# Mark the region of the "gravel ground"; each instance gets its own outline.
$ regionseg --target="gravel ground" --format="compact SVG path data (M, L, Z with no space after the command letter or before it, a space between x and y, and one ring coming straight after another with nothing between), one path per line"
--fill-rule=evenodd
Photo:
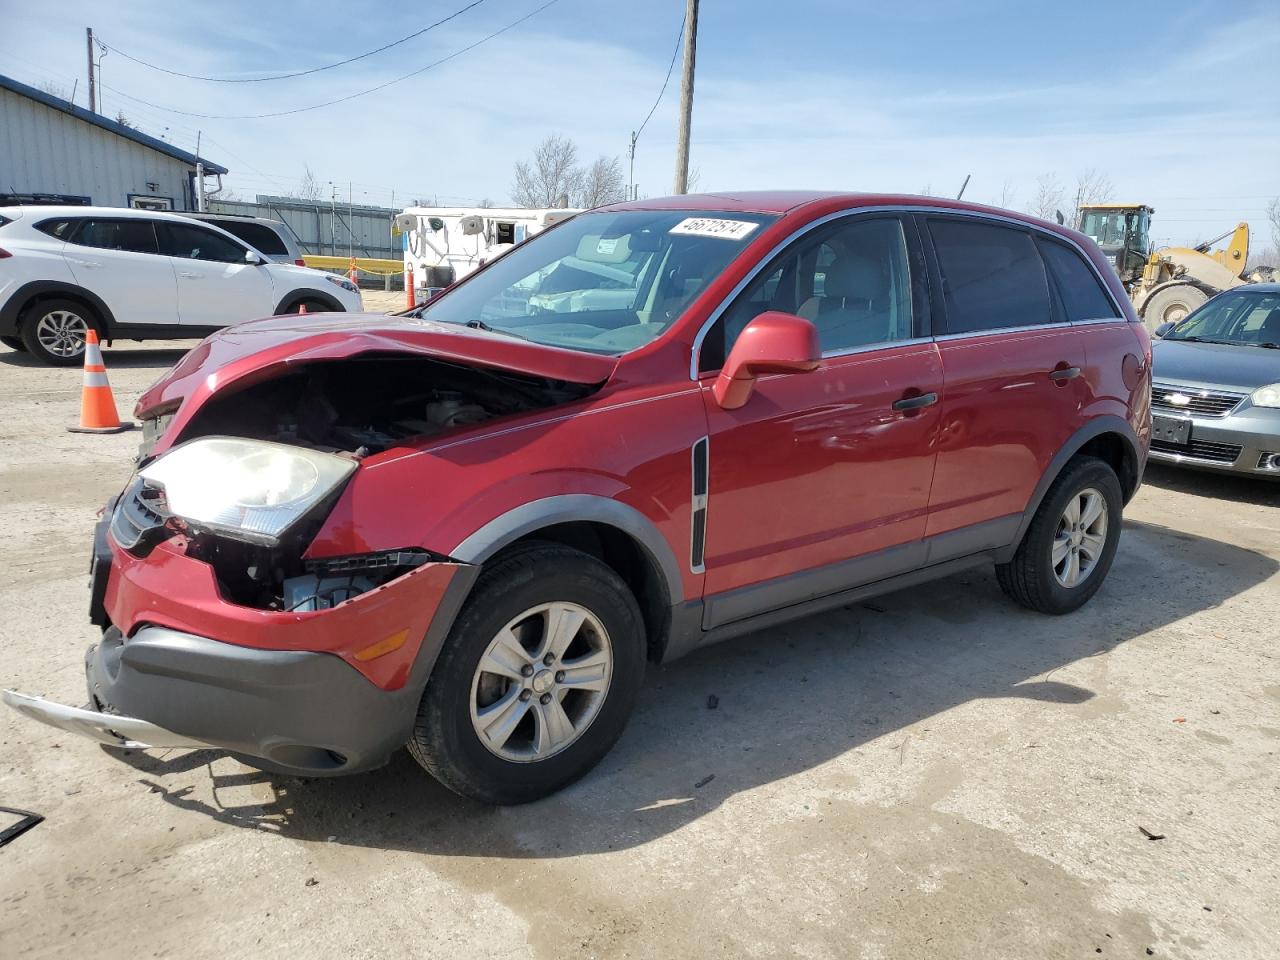
M975 572L728 643L649 674L639 710L616 750L585 781L549 800L517 809L485 809L446 794L402 754L387 769L354 778L311 781L263 774L216 753L175 751L122 755L0 711L0 804L39 811L47 820L0 851L0 957L286 956L433 957L1103 957L1274 958L1280 937L1280 671L1276 653L1280 630L1280 487L1155 469L1128 512L1119 556L1105 588L1084 611L1062 619L1037 616L1007 603L989 572ZM83 703L82 650L94 637L85 617L88 538L97 507L124 483L138 435L84 436L63 431L77 415L80 371L38 368L0 346L0 663L0 685ZM122 412L180 354L181 344L108 348L105 358Z

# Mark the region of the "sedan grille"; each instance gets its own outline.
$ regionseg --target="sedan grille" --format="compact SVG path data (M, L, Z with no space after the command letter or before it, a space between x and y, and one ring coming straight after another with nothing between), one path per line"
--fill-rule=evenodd
M1151 445L1153 450L1180 455L1196 459L1229 464L1235 462L1242 452L1242 445L1202 440L1192 439L1188 445L1180 445L1154 440Z
M1152 384L1152 407L1162 412L1218 418L1226 416L1237 407L1246 395L1227 391L1211 390L1162 384Z

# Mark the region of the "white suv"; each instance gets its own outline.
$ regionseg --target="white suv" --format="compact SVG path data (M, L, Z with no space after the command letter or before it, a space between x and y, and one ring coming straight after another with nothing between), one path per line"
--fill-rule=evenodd
M0 207L0 342L50 364L71 365L81 361L85 331L93 326L103 340L201 338L218 329L250 319L299 311L304 306L308 312L361 311L360 291L347 279L297 265L277 263L222 229L177 215L130 209L69 206Z

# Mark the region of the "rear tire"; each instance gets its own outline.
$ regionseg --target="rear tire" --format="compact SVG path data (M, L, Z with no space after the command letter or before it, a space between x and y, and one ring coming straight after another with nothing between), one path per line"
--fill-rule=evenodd
M1021 605L1042 613L1061 614L1072 612L1088 601L1100 588L1113 561L1121 531L1123 495L1120 483L1113 469L1103 461L1086 456L1071 460L1048 490L1010 563L996 565L997 580L1005 593ZM1093 513L1095 504L1101 511Z
M636 703L646 663L646 638L641 612L628 587L612 569L589 555L556 543L532 543L518 547L485 568L450 633L423 694L409 750L422 766L451 791L482 802L503 805L524 803L546 797L583 776L603 758L619 737Z
M101 322L95 313L78 301L58 298L40 301L26 311L21 326L21 341L33 357L48 365L59 366L74 366L82 363L85 347L85 334L90 327L101 332Z
M19 352L27 352L26 346L23 342L20 337L12 336L0 336L0 343L8 347L12 350Z
M1154 293L1143 306L1142 319L1149 332L1153 332L1163 323L1177 323L1209 299L1209 295L1200 288L1184 283L1162 289Z

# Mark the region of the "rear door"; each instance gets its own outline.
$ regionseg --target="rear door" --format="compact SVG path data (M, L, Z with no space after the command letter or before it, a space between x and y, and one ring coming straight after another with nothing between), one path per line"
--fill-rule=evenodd
M157 238L152 221L144 218L90 217L75 223L61 252L78 284L100 297L110 310L118 325L178 325L177 295L174 272L168 258L160 255Z
M981 218L939 215L922 217L924 234L930 239L935 306L940 306L937 339L946 383L936 469L929 506L928 537L957 534L933 546L931 562L1008 543L1035 488L1053 457L1078 427L1086 391L1081 374L1086 363L1081 335L1055 307L1046 270L1030 228Z
M181 326L221 327L248 320L273 315L275 306L273 284L266 266L247 262L245 258L248 248L231 238L195 223L164 222L157 222L157 231L162 250L176 275L178 308Z

